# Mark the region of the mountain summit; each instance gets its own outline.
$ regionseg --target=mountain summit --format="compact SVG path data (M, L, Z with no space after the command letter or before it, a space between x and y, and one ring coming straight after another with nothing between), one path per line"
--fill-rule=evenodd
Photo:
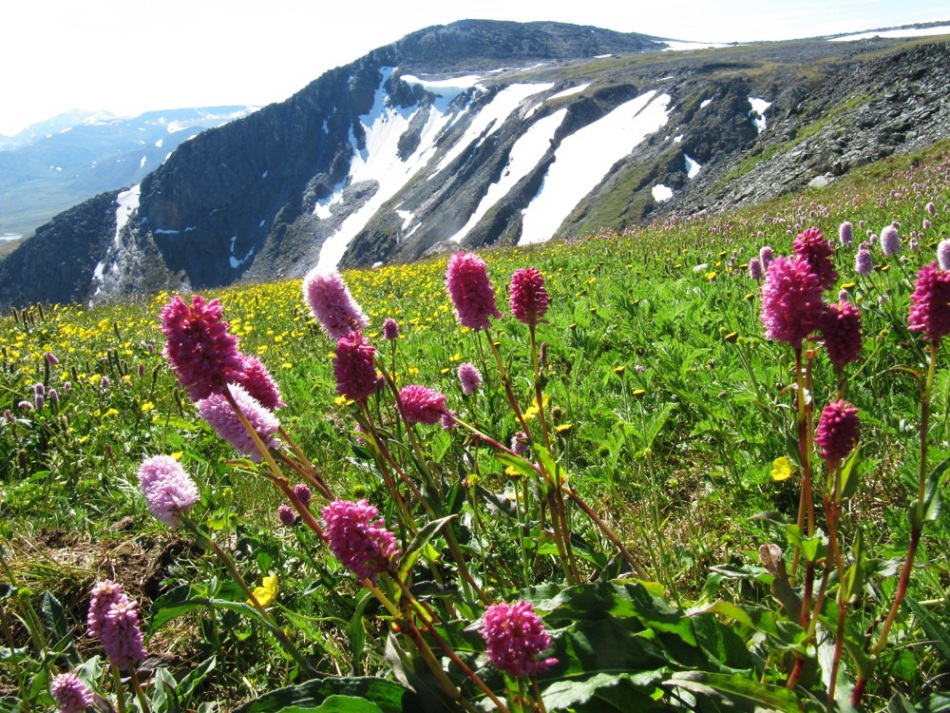
M841 175L853 167L896 151L911 151L948 134L948 44L875 39L858 42L802 41L673 52L658 38L562 24L468 21L421 30L320 77L294 96L185 142L139 184L101 195L54 218L0 265L0 303L89 301L162 288L192 289L302 275L316 264L324 270L416 259L437 252L493 244L526 244L593 231L602 226L629 227L665 213L709 209L754 201Z

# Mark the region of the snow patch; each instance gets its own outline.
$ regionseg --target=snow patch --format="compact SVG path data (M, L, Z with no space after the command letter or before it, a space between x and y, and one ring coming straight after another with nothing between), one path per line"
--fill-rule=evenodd
M685 51L702 49L717 48L725 47L730 45L723 43L701 42L680 41L663 41L667 45L663 51Z
M116 222L116 230L113 239L113 244L117 249L120 245L120 234L122 230L128 222L132 214L139 207L140 191L140 185L136 185L126 191L119 193L117 197Z
M140 161L140 168L144 168L147 162L147 156L143 156Z
M880 31L872 31L856 34L829 38L830 41L838 42L849 41L856 41L877 38L905 38L937 35L950 34L950 25L940 25L926 28L904 28Z
M429 177L429 181L442 171L475 142L479 145L489 136L496 131L524 100L534 95L547 90L554 86L552 82L543 84L513 84L500 91L494 98L491 103L474 116L472 122L461 139L457 141L440 162L433 173Z
M673 140L674 143L681 143L683 136L682 134L681 134L674 137Z
M651 190L653 198L658 202L665 202L673 197L673 192L671 188L663 184L655 184Z
M395 212L402 220L402 230L406 230L406 229L411 222L414 216L413 212L405 210L398 210L398 208Z
M628 154L649 135L666 124L671 97L652 90L619 106L604 117L565 138L556 151L555 160L548 169L541 188L524 213L520 245L543 242L549 240L573 209L604 177L615 163Z
M162 138L156 141L154 145L156 146L154 147L160 148L162 147L164 139Z
M692 179L698 174L701 169L701 165L694 159L685 153L684 156L688 178Z
M571 87L548 97L548 101L554 100L574 95L583 91L589 87L591 83L586 83L572 87Z
M459 243L471 231L490 209L506 195L516 184L536 167L549 148L556 131L567 114L567 109L562 109L534 123L517 141L512 147L505 170L496 183L491 184L475 210L463 228L449 238L450 242Z
M771 102L761 98L749 97L748 99L752 108L750 113L756 126L759 135L767 128L767 124L765 114L766 110L771 106Z
M386 105L386 94L384 86L393 72L393 68L384 68L381 82L377 90L373 106L368 113L359 117L365 133L365 149L355 150L347 181L326 200L315 206L314 213L319 216L329 216L329 207L342 199L343 186L371 180L378 186L375 194L358 210L347 217L336 232L327 239L322 246L316 269L323 274L335 270L350 243L372 216L430 161L436 149L436 138L452 117L434 107L425 110L417 106L412 111ZM404 134L419 111L427 111L426 122L422 129L418 146L411 156L402 158L399 154L399 139Z
M711 104L713 100L711 99L706 99L701 102L700 107L701 109L706 107Z
M230 249L229 264L232 269L237 269L250 260L254 253L254 247L252 246L245 256L238 258L234 255L235 244L237 240L237 236L232 236L230 239Z

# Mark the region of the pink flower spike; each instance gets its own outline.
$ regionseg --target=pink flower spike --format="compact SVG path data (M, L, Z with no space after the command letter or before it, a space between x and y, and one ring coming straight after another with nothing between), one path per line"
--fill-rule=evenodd
M202 296L194 295L190 306L179 296L174 297L161 311L162 330L166 337L164 354L178 375L181 386L187 388L191 399L196 402L213 394L222 393L227 383L241 377L244 367L238 348L238 338L228 333L228 323L222 320L222 309L217 299L207 302Z
M159 455L145 459L140 466L138 473L140 487L149 509L158 520L173 528L182 525L181 515L188 513L200 497L197 486L181 465L174 459L168 456Z
M768 268L762 290L761 317L768 339L782 341L797 349L801 347L804 340L821 324L826 308L822 300L822 290L817 277L805 261L780 256L773 261Z
M485 262L475 254L459 251L449 259L446 272L446 287L455 308L458 321L461 325L476 331L490 327L490 316L499 319L503 316L497 308L493 286L489 279Z
M551 646L551 638L545 629L542 621L527 601L522 600L511 605L502 602L491 605L486 609L481 621L480 634L486 642L489 661L498 669L512 676L530 676L542 671L557 663L557 659L549 658L540 661L536 658Z
M322 516L325 526L325 537L334 556L359 579L368 578L372 579L392 566L399 554L394 534L385 528L385 519L377 519L378 509L364 499L357 502L336 500L323 507Z
M846 300L838 303L829 305L821 327L829 360L837 367L842 367L849 362L856 361L859 357L861 346L861 317L858 308Z
M234 381L241 386L266 409L273 411L286 405L282 400L277 384L264 364L255 355L242 355L244 373Z
M410 424L421 423L432 425L439 423L443 415L447 414L446 403L446 396L438 391L419 385L409 385L400 390L399 397L406 422Z
M548 310L549 298L542 273L535 267L518 269L512 276L509 288L510 302L510 308L513 315L517 320L530 326L535 326L543 317Z
M138 611L138 605L123 592L121 586L108 580L94 586L87 623L88 633L99 639L111 664L122 671L127 671L133 667L135 663L144 659L146 655L142 642Z
M822 458L830 462L837 462L848 456L857 444L859 432L858 408L843 400L838 400L830 403L823 409L815 435L815 443L819 448Z
M461 364L458 368L457 373L463 394L468 395L472 395L479 389L482 384L482 377L480 372L477 367L470 363L466 362Z
M833 263L834 247L817 228L811 228L798 235L793 242L793 249L797 258L805 262L817 277L822 291L827 290L834 286L838 276Z
M320 323L330 338L336 341L355 330L361 330L368 326L369 320L353 298L339 273L319 274L316 268L305 276L302 285L304 297L313 315Z
M51 681L50 692L58 707L60 713L83 713L94 704L94 698L92 690L73 673L59 674Z
M925 340L937 342L943 337L950 333L950 271L940 269L935 261L920 269L915 285L915 289L910 298L912 304L909 317L909 330L923 331Z
M362 403L371 395L376 392L379 386L375 366L376 349L357 331L353 331L338 340L333 365L334 373L337 383L337 392L349 399Z
M262 456L240 419L223 395L216 394L196 403L200 415L217 433L221 438L229 442L240 452L250 457L255 463L259 462ZM277 446L278 442L275 436L280 426L279 420L252 397L241 386L231 385L230 390L235 402L263 443L269 449Z

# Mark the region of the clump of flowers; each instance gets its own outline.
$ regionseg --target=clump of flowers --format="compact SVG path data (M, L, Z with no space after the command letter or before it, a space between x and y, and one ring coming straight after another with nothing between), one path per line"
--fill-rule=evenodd
M60 713L82 713L94 704L94 697L91 689L73 673L59 674L51 682L50 692L59 709Z
M228 332L228 323L222 320L222 308L217 299L207 302L202 296L194 295L190 306L179 296L174 297L161 311L162 330L166 337L164 354L178 375L181 386L187 388L192 401L197 401L223 392L227 384L241 378L244 368L244 361L238 350L238 338Z
M853 244L853 227L852 223L848 221L843 221L839 227L839 240L842 246L847 247Z
M493 287L488 276L486 263L475 254L459 251L449 259L446 272L446 286L454 306L459 324L474 330L481 330L490 327L490 316L499 319L503 316L497 308Z
M364 499L356 502L336 500L324 507L322 514L325 527L324 535L334 556L359 579L374 578L391 567L400 553L393 533L385 528L385 518L377 519L379 510Z
M216 394L200 401L196 404L200 415L217 433L221 438L229 442L240 452L248 456L255 462L260 462L261 455L251 436L224 396ZM277 446L276 434L280 427L279 421L273 413L266 409L240 386L232 384L230 391L235 403L267 449Z
M89 635L99 639L111 664L121 671L129 671L137 661L143 660L146 656L142 641L137 604L123 592L122 585L106 580L94 586L87 621L87 628Z
M353 298L339 273L319 274L316 268L305 276L302 285L304 297L313 315L320 323L331 339L338 340L353 331L361 330L368 326L369 320Z
M399 338L399 326L395 319L389 317L384 320L383 327L383 336L386 341L393 341Z
M362 402L376 391L379 385L375 367L375 348L356 330L338 339L333 365L338 393L353 401Z
M808 264L800 260L780 256L774 260L767 271L762 290L761 317L768 339L782 341L797 349L801 348L804 339L820 326L826 308L822 300L822 288L818 277Z
M156 518L170 527L179 527L182 522L182 515L187 513L199 499L200 495L196 485L181 465L169 456L159 455L144 459L138 471L139 483L148 508Z
M762 264L759 258L753 257L749 259L748 270L750 278L757 281L762 279L764 275L763 271Z
M835 284L838 276L833 263L834 248L831 242L827 240L820 230L816 228L811 228L799 234L793 242L793 249L797 258L806 263L818 278L822 291L830 289Z
M440 392L420 385L408 385L400 391L399 396L405 421L410 424L421 423L433 425L439 422L443 415L447 413L446 404L446 396Z
M549 298L542 273L535 267L517 269L512 276L509 288L510 308L513 316L519 321L532 327L536 325L544 316L548 310Z
M819 448L821 456L827 461L834 463L844 459L854 448L857 443L859 434L859 426L858 409L846 401L840 399L830 403L823 409L815 435L815 443Z
M922 331L926 340L937 343L943 336L950 334L950 271L941 269L935 261L921 268L918 274L914 291L910 298L912 304L909 317L909 330Z
M873 258L868 247L863 247L864 243L863 243L856 254L855 261L855 272L860 275L867 275L874 271L874 267Z
M537 659L551 644L551 638L545 629L542 621L529 602L522 600L513 604L497 603L486 608L480 627L480 633L486 644L489 661L498 669L512 676L532 676L558 663L555 658Z

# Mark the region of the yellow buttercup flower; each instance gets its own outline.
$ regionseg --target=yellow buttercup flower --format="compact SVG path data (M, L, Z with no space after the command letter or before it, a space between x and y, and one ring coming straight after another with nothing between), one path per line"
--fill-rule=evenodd
M779 482L789 479L793 474L793 466L790 460L787 457L783 456L774 460L771 475L772 479Z
M254 600L262 607L268 607L276 598L278 587L278 579L277 575L270 575L263 578L262 582L262 586L256 587L252 594ZM248 600L247 604L253 604L252 600Z

